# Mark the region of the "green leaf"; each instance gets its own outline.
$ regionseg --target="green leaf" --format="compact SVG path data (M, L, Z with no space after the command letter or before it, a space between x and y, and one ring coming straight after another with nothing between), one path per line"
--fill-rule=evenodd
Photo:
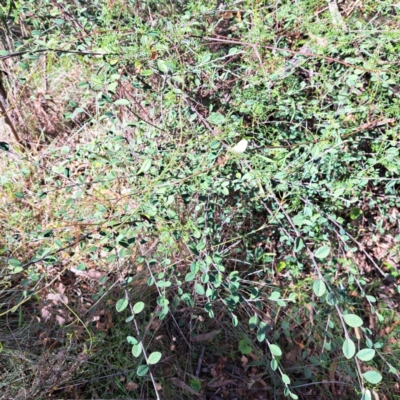
M375 354L376 353L374 349L365 348L365 349L360 350L356 355L358 359L359 359L366 362L371 360L374 358Z
M148 373L149 369L150 368L146 365L143 365L139 366L137 370L137 374L139 377L144 376Z
M365 390L365 391L362 395L361 400L372 400L372 398L371 391L369 390Z
M160 360L162 356L161 352L154 352L150 354L147 361L148 364L151 365L157 364Z
M17 267L21 267L22 265L22 263L18 260L14 258L10 258L8 261L8 263L10 266Z
M137 339L136 338L131 336L127 336L127 342L130 344L135 345L139 343Z
M162 60L158 60L157 63L158 68L161 72L166 73L168 72L168 67L166 66L164 61Z
M303 239L301 237L297 237L295 240L294 247L294 252L296 252L296 253L300 251L305 247Z
M320 297L324 295L326 291L326 286L323 280L319 279L317 279L316 281L315 279L313 286L313 290L316 296Z
M130 101L126 99L119 99L114 102L114 105L123 106L130 105Z
M126 309L126 308L128 305L128 300L124 298L125 299L120 299L116 304L116 308L117 312L121 312Z
M196 278L196 274L192 272L188 272L190 273L186 274L185 279L186 282L190 282L192 281Z
M197 392L199 392L201 389L201 381L200 381L196 379L190 379L189 382L190 387Z
M196 287L196 293L200 295L204 295L205 293L205 291L204 287L200 284L196 284L195 289Z
M274 344L270 344L269 348L270 348L271 353L275 356L279 356L278 357L282 356L282 352L279 346Z
M327 257L330 253L330 247L328 246L323 246L321 247L315 251L314 256L320 259L323 259Z
M392 366L390 366L389 371L391 373L395 375L398 375L399 372Z
M278 362L275 358L273 359L272 359L270 363L271 367L271 368L274 372L278 367Z
M174 72L175 70L176 72L176 64L174 62L170 61L164 61L164 63L168 69Z
M351 327L355 328L360 327L363 325L363 321L361 318L354 314L348 314L343 316L345 323Z
M239 341L238 349L242 354L247 355L251 353L252 352L252 348L247 339L243 339Z
M143 70L142 72L141 70L141 75L144 76L149 76L153 74L153 71L151 70Z
M139 314L143 310L145 306L144 302L138 302L133 306L133 310L135 314Z
M375 303L376 302L376 298L374 296L368 295L366 297L371 303Z
M273 291L275 292L272 292L268 298L270 300L276 300L280 298L280 293L277 291Z
M380 383L382 379L382 375L379 372L375 371L368 371L363 374L362 374L365 380L370 383L372 384L376 384Z
M205 53L202 58L201 63L203 63L201 64L206 63L211 60L211 54L209 53Z
M279 273L281 272L286 268L287 264L283 261L279 261L279 262L276 267L276 268Z
M282 381L287 385L289 385L291 381L290 382L290 378L285 374L282 374Z
M208 117L207 121L215 125L220 125L224 123L225 121L225 117L219 113L213 113Z
M347 359L351 359L355 354L356 350L356 347L354 343L351 339L346 339L343 344L342 349L344 354Z
M221 142L217 140L213 140L210 145L211 148L215 150L216 149L217 149L221 146Z
M238 319L236 315L232 314L232 323L234 327L238 326Z
M350 213L350 217L353 221L354 220L360 217L363 213L361 209L354 207L352 208L351 209Z
M152 163L152 159L146 159L143 163L138 173L140 174L141 173L146 173L151 167Z
M259 328L257 332L257 339L259 342L263 342L265 340L266 336L265 329L263 329Z
M249 326L251 330L253 330L258 326L258 322L259 322L258 316L254 315L256 316L252 316L249 320Z
M174 71L176 70L176 66L173 62L161 60L158 60L157 63L158 68L161 72L166 73L168 73L168 71Z
M136 343L138 344L134 344L132 348L132 352L133 356L137 358L138 357L139 357L142 352L142 344L140 343Z

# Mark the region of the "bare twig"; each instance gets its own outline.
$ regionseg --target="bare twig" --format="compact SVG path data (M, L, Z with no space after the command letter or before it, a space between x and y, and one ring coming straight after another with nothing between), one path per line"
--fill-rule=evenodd
M195 376L197 379L199 376L203 359L205 350L205 346L202 346L201 352L199 358L197 365Z
M347 67L369 72L376 72L378 71L387 72L387 70L380 69L376 70L371 69L352 64L339 59L314 53L310 51L304 51L306 52L292 50L287 48L282 48L274 46L266 45L263 44L258 46L275 51L280 51L304 56L314 58L324 59L330 62L341 64ZM192 35L191 37L195 37L200 38L207 41L225 43L245 46L252 47L256 46L255 44L232 39L228 38L225 38L218 34L219 37L206 37L208 36L201 37Z

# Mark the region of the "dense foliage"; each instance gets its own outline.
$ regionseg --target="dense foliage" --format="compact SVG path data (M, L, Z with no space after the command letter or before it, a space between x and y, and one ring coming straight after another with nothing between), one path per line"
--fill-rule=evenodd
M86 398L191 398L221 391L225 398L304 398L311 393L314 398L399 398L399 343L400 254L399 139L400 93L399 63L400 41L400 5L387 0L341 3L312 0L270 2L251 0L228 3L213 1L140 1L9 0L0 6L1 36L0 69L1 139L1 219L0 260L2 353L9 397L21 398L27 389L31 398L66 396ZM39 370L41 365L57 365L61 373L50 376ZM40 354L32 350L29 360L21 353L39 343L44 347ZM23 383L14 377L24 369Z

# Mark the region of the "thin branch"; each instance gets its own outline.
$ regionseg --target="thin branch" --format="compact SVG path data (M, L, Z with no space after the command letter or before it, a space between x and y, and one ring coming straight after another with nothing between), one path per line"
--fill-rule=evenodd
M122 54L118 53L103 53L93 52L74 50L65 50L59 49L45 48L47 49L25 50L11 53L1 56L0 57L0 61L9 59L10 58L16 57L27 54L33 54L49 52L55 52L69 54L87 55L94 56L120 55Z
M314 53L310 51L297 51L286 48L280 48L280 47L265 45L263 44L258 46L271 50L286 52L293 54L300 55L307 57L315 58L324 59L330 62L341 64L348 67L364 71L371 72L376 72L378 71L383 72L388 72L388 70L386 69L373 70L373 69L366 68L353 64L344 61L339 59ZM223 38L220 34L219 37L209 37L205 36L203 37L192 35L189 37L194 37L213 42L225 43L230 44L246 46L254 48L255 44L240 41L227 38Z

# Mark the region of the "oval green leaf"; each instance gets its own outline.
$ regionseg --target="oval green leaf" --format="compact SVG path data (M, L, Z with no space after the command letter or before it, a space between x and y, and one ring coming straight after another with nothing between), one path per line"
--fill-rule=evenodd
M324 295L326 291L326 286L324 282L320 279L316 279L318 280L315 280L313 286L313 290L316 296L320 297Z
M176 66L175 63L169 61L159 60L158 59L157 64L158 68L161 72L166 73L169 71L174 71L176 70Z
M330 253L330 247L328 246L323 246L321 247L315 251L314 256L320 259L323 259L327 257Z
M215 125L220 125L224 123L225 122L225 118L222 114L218 113L212 113L208 118L207 120L211 123Z
M291 383L290 379L286 374L282 374L282 381L287 385L289 385Z
M139 173L145 173L150 169L152 164L152 160L150 159L146 159L143 163L139 171Z
M153 74L153 71L151 70L143 70L142 72L141 70L141 75L144 76L149 76Z
M370 383L372 384L376 384L380 383L382 379L382 375L379 372L375 371L368 371L363 374L362 374L365 380Z
M116 304L116 308L117 312L121 312L126 309L126 308L128 305L128 300L126 299L120 299Z
M203 286L200 284L196 284L195 289L196 289L196 293L199 295L203 295L205 294L205 290Z
M249 327L252 331L253 330L258 326L259 321L258 316L254 315L256 316L252 316L249 320Z
M137 371L137 375L141 377L142 376L146 375L148 373L149 369L147 365L142 365L138 367Z
M136 343L138 344L134 344L132 348L132 352L133 356L137 358L138 357L139 357L142 352L142 347L141 343Z
M343 316L344 320L348 326L355 328L360 327L363 325L363 322L361 318L354 314L348 314Z
M282 352L279 346L274 344L270 344L270 349L271 353L275 356L282 356Z
M276 300L280 298L280 293L277 291L275 291L271 293L268 299L272 300Z
M236 326L234 327L238 326L238 319L236 315L232 314L232 322L233 326Z
M133 306L133 310L135 314L139 314L143 310L145 306L144 302L138 302Z
M147 361L149 365L152 365L157 364L160 360L162 356L163 355L159 352L154 352L150 354Z
M342 349L344 354L347 359L351 359L355 354L356 350L356 347L354 343L351 339L346 339L343 344Z
M130 344L135 345L139 343L137 339L131 336L127 336L127 342Z
M360 350L356 355L358 359L359 359L362 361L369 361L373 359L376 353L374 349L365 348L365 349Z
M18 267L22 266L22 264L19 260L12 258L11 257L8 261L8 263L9 265L14 267Z
M114 104L117 105L121 106L130 105L130 101L126 99L119 99L115 101Z

